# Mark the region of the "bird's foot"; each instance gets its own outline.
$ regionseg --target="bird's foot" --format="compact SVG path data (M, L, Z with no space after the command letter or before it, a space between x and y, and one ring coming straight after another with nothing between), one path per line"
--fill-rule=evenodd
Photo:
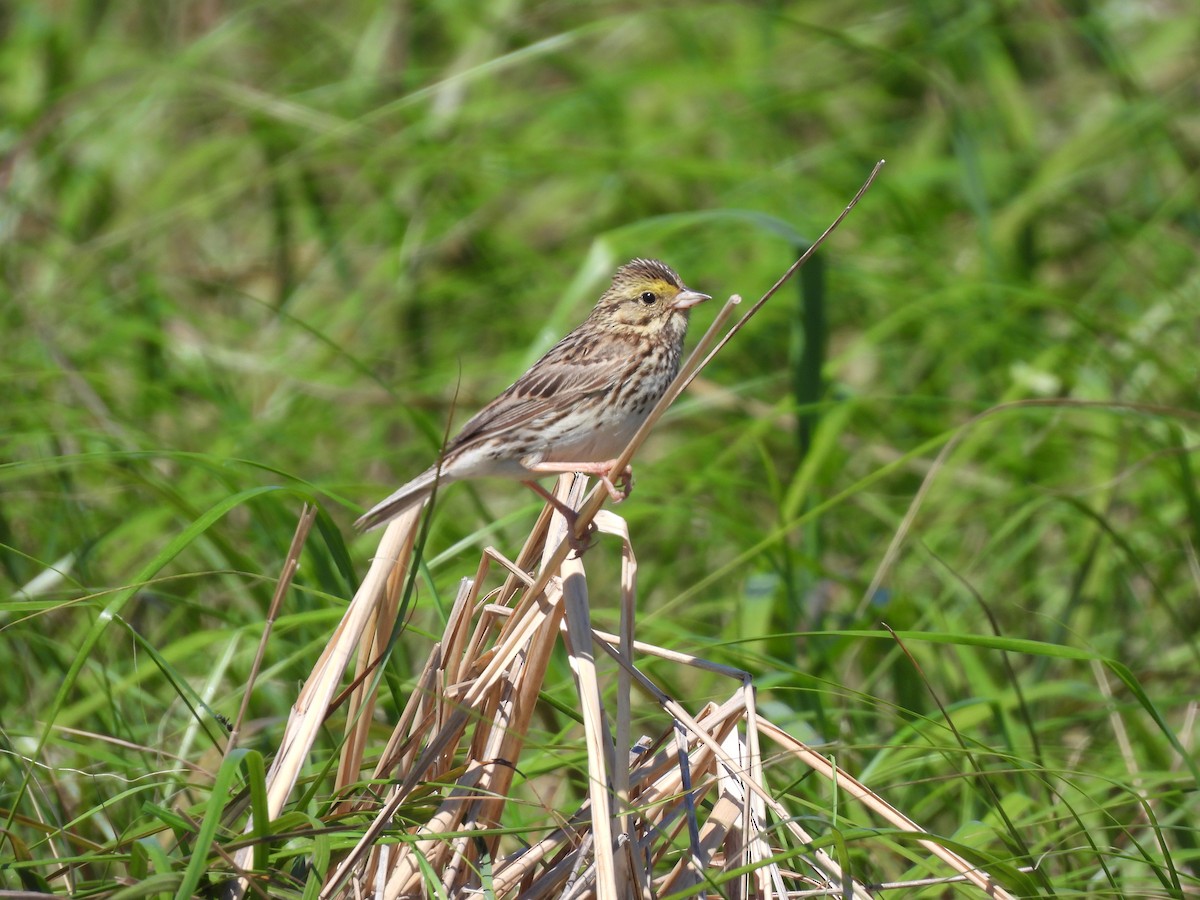
M594 546L598 528L594 523L589 522L584 534L580 536L576 534L578 521L578 511L567 505L540 485L532 481L523 482L524 484L552 505L563 517L566 521L567 527L567 539L570 546L577 556L581 556L587 550Z
M633 483L633 475L631 465L626 465L623 471L618 474L614 480L611 470L597 475L614 502L619 503L626 499L632 491Z
M577 535L577 516L568 517L567 538L570 547L577 557L581 557L588 550L596 545L596 538L599 532L598 528L593 522L589 522L583 536Z
M529 466L531 471L548 474L579 473L598 478L613 501L620 504L632 491L633 481L631 465L626 465L623 470L614 477L613 470L617 460L613 459L601 462L543 462Z

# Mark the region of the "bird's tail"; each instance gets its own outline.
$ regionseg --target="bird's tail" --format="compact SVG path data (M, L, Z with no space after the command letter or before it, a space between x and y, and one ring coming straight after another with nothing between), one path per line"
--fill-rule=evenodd
M435 484L439 480L437 468L432 467L378 503L355 522L355 527L362 531L372 530L388 522L418 503L423 503L432 492ZM439 481L443 485L453 480L444 470Z

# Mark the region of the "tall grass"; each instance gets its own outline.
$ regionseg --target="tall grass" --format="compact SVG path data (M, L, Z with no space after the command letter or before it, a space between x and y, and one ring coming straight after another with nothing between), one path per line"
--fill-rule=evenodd
M626 5L60 2L12 2L0 14L0 244L5 396L0 467L0 714L4 887L100 894L142 880L145 893L176 892L190 864L219 879L245 823L248 769L217 777L223 717L237 713L269 600L303 500L323 506L255 687L243 747L271 754L291 704L375 547L347 527L358 511L430 462L450 420L461 422L582 317L614 266L637 254L665 258L698 290L757 296L843 205L878 157L886 173L823 256L823 274L770 305L677 405L639 457L637 491L621 508L639 552L639 638L750 670L770 719L827 754L930 831L994 862L1033 867L1037 890L1062 896L1182 896L1196 890L1195 718L1200 511L1195 482L1199 140L1194 55L1200 17L1190 4L828 3ZM377 737L385 738L484 543L513 554L537 512L528 491L485 483L447 489L432 522L411 616L382 676ZM867 881L914 877L903 835L864 833L878 824L779 758L766 773L792 810ZM568 657L553 654L521 770L554 811L575 809L587 788ZM336 756L336 723L264 860L300 894L359 824L332 820L325 761ZM614 630L617 549L603 542L588 555L593 619ZM646 669L689 708L729 692L721 680L651 661ZM664 726L650 706L636 711L648 733Z

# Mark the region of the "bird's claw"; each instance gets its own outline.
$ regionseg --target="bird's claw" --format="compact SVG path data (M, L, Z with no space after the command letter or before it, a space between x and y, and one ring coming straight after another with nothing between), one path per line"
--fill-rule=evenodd
M592 522L588 523L584 536L578 536L575 532L575 522L570 522L567 533L567 539L570 547L578 559L588 550L596 545L596 538L599 532L598 527Z
M632 491L633 483L632 467L627 465L622 472L618 474L614 480L611 474L599 476L610 497L615 503L619 503L626 499Z

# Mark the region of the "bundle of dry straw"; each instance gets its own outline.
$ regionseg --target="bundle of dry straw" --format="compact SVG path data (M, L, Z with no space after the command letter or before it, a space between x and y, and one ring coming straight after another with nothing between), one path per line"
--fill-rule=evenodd
M601 508L606 494L598 488L585 498L583 476L562 476L555 496L577 512L576 535L583 538L589 523L622 541L619 635L603 634L591 625L583 558L570 550L566 520L548 504L514 560L489 546L472 578L464 579L446 626L372 771L362 771L378 680L373 669L388 647L411 567L420 509L405 513L388 526L366 577L297 700L268 779L268 812L277 817L290 796L352 657L357 669L345 703L347 726L335 785L344 798L335 812L370 821L357 844L330 870L320 897L644 897L721 895L727 897L870 896L880 887L863 885L842 871L771 794L763 773L761 739L807 764L895 827L918 833L921 829L848 775L758 714L754 687L747 673L634 641L638 565L624 520ZM506 804L552 653L562 639L576 683L587 748L588 800L536 840L510 846L503 840ZM802 264L860 198L879 170L878 165L853 201L813 247L718 341L740 301L731 298L615 468L620 471L662 413L720 348ZM690 713L639 671L637 658L645 654L726 674L734 685L728 700ZM631 707L635 688L654 699L671 725L661 733L633 736ZM965 860L931 840L922 844L962 879L998 897L1008 896ZM615 711L605 710L595 658L598 649L618 665ZM412 824L413 810L425 810L421 822Z

